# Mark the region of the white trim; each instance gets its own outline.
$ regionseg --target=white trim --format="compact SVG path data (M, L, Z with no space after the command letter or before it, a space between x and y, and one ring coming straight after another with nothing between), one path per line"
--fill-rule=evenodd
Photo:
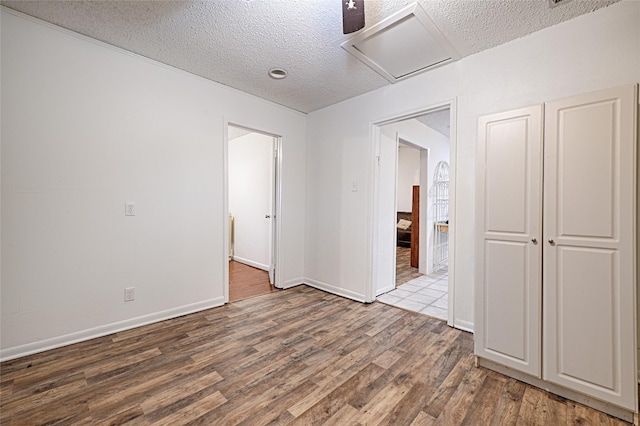
M450 174L449 193L449 217L454 219L449 221L449 236L448 271L448 312L447 325L464 330L473 332L473 323L466 321L456 320L455 311L455 269L456 249L458 245L455 238L456 234L457 221L456 212L456 195L457 175L458 171L457 164L457 98L453 98L449 103L450 113L450 128L449 139L450 169L454 172ZM467 324L470 326L459 326L455 324Z
M269 271L269 266L261 263L255 262L251 260L236 256L233 256L232 260L252 267L266 271Z
M0 350L0 360L1 362L81 342L131 329L158 322L217 307L221 306L225 303L222 297L215 298L203 301L141 316L68 334L40 341Z
M281 255L284 251L282 248L282 224L284 223L282 219L282 196L283 188L282 167L283 145L283 137L275 131L263 130L262 126L249 124L246 120L236 120L226 116L223 119L224 140L223 138L223 198L222 209L223 225L223 240L222 238L224 260L228 263L229 243L229 223L228 219L229 211L229 180L228 147L229 143L228 134L228 126L232 126L241 128L275 138L276 142L277 158L275 174L277 178L277 187L274 188L275 192L275 200L274 211L271 213L275 216L276 230L276 234L272 235L272 239L275 244L275 250L272 250L271 256L276 258L276 270L274 287L279 288L285 288L282 274L283 264ZM229 278L228 267L226 267L223 276L223 285L224 289L225 303L228 303L229 285ZM265 270L269 271L269 267L234 256L234 260L242 259L241 263L244 263Z
M343 289L343 288L309 278L305 278L304 283L308 285L317 289L321 290L340 296L360 302L367 303L364 294L358 293Z
M381 127L388 124L410 119L433 112L450 109L450 132L449 137L450 151L450 164L452 172L450 176L450 188L449 215L455 219L450 221L449 230L448 289L448 313L447 324L452 327L473 332L473 323L461 320L456 320L455 311L455 256L457 243L455 239L456 217L456 206L457 158L457 97L452 99L427 106L410 110L404 113L386 117L370 122L370 158L371 170L370 175L371 189L368 200L370 212L368 219L368 227L370 232L367 238L369 270L367 272L368 285L366 291L366 296L372 296L375 292L375 285L373 273L374 267L376 244L373 237L375 233L375 226L377 218L376 208L379 188L378 184L378 169L376 165L376 158L379 153L379 143L381 135ZM369 297L367 301L373 301Z
M302 276L297 278L291 279L284 282L283 285L282 289L287 289L301 285L305 285L305 280Z
M460 320L456 320L452 326L463 331L474 333L474 323L469 321Z
M228 133L229 121L226 117L223 117L223 155L222 162L223 176L222 189L223 193L222 202L223 233L222 244L222 252L224 257L223 264L223 295L224 303L229 303L229 266L230 240L229 217L229 178L228 151L229 137Z
M579 392L550 382L513 369L493 361L476 356L476 367L483 367L513 378L549 392L579 403L629 422L634 422L634 412L608 402L603 401Z
M275 260L275 279L274 286L277 288L285 288L284 284L283 267L282 254L284 253L283 246L282 228L284 223L282 216L284 211L283 206L283 197L284 181L282 172L283 170L283 136L272 135L275 141L275 147L276 163L273 172L276 180L274 188L274 203L272 215L275 217L275 225L276 231L274 236L272 232L272 248L275 242L275 250L272 249L272 255Z
M376 208L379 189L379 175L377 162L377 158L380 153L381 131L380 125L372 122L369 126L370 131L369 136L370 141L369 146L369 156L371 166L369 176L369 181L372 189L366 194L369 207L367 218L367 227L369 231L366 236L367 260L368 267L365 272L367 285L365 287L365 301L372 302L375 300L375 277L373 272L375 269L375 262L377 258L377 247L374 243L373 238L377 224L377 219Z
M391 286L386 287L377 291L376 293L376 297L393 290L396 288L395 285L391 285Z

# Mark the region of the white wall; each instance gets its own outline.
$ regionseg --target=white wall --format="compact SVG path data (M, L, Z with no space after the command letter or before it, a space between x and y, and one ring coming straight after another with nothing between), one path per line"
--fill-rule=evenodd
M402 212L411 212L412 206L413 185L420 185L420 150L401 143L398 152L397 195L397 211Z
M455 224L455 266L454 325L469 329L473 328L474 242L476 120L478 115L542 102L576 94L640 81L640 2L623 1L610 6L404 81L312 113L308 117L307 173L306 274L310 282L319 287L330 289L355 299L364 299L367 293L371 227L372 173L372 123L457 98L457 122L450 125L457 130L456 218L450 218ZM349 183L354 180L359 182L359 192L351 192Z
M306 117L299 113L52 26L1 9L2 106L2 174L1 357L5 359L177 315L222 304L226 257L223 227L227 219L223 201L225 124L227 120L282 136L282 217L284 225L280 272L287 286L302 282L304 262L305 151ZM123 303L124 287L136 286L136 301ZM124 203L136 202L137 216L124 217Z
M248 265L265 270L269 270L271 255L271 242L270 237L271 219L265 218L265 214L271 216L273 195L273 137L257 133L251 133L229 141L228 148L229 178L229 211L234 217L234 234L233 255L235 260Z

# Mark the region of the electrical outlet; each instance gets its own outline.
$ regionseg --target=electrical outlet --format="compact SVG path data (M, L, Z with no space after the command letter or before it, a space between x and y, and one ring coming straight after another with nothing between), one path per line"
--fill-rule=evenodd
M125 288L124 299L125 302L134 301L135 299L135 287L127 287L129 288Z
M125 215L128 216L135 216L135 203L129 202L128 201L125 205Z

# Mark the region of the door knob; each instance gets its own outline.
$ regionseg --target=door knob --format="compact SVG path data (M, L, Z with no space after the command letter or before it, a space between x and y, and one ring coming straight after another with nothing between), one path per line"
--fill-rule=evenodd
M549 239L548 241L550 245L553 245L551 246L555 245L555 241L553 239Z
M265 218L269 219L271 216L269 215L265 215Z
M534 245L537 244L537 240L536 238L532 238L531 241Z

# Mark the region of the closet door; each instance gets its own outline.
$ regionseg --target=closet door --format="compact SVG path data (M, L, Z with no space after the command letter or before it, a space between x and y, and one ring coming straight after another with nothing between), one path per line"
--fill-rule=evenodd
M544 192L544 240L543 315L544 379L631 410L636 410L637 395L635 316L636 256L636 98L637 89L632 85L548 103L545 108Z
M477 222L476 255L475 354L540 378L541 266L541 238L542 105L508 112L479 117L477 157Z

